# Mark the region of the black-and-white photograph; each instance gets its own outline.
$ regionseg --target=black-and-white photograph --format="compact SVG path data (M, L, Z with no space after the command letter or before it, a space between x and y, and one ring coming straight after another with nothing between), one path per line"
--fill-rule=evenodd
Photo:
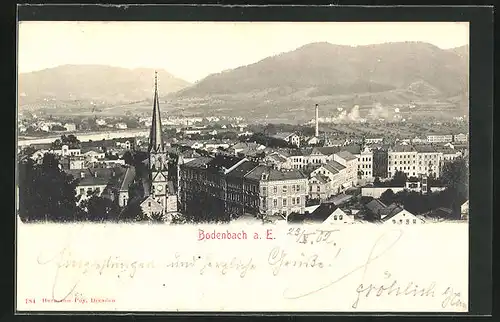
M226 223L234 220L279 223L327 222L334 224L368 223L411 224L468 219L468 68L469 54L468 23L390 23L311 23L141 22L23 22L19 23L18 142L18 215L23 222L115 221L120 222L151 221L169 223Z
M469 22L381 21L207 21L151 21L124 15L132 8L118 8L121 21L48 21L22 20L18 22L16 218L16 309L22 312L284 312L418 312L469 313L470 288L469 229L469 142Z

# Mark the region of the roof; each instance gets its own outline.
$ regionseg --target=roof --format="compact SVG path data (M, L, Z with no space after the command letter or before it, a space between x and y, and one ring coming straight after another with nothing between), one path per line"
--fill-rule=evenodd
M452 210L448 208L440 207L430 212L429 215L433 217L448 217L452 215Z
M209 161L207 165L210 168L217 169L226 168L224 169L229 169L234 166L239 162L243 160L243 158L233 156L225 155L216 155L216 156L212 158L213 159Z
M276 133L276 134L271 136L271 137L279 139L285 139L292 135L295 135L295 133L287 132L279 132L281 133Z
M344 150L337 153L335 154L338 156L346 160L347 161L356 160L357 158L351 153L348 151Z
M394 152L398 153L403 152L415 152L415 150L413 146L409 145L395 145L388 151L390 152Z
M351 195L343 194L339 194L328 199L328 202L333 204L338 205L342 204L348 201L354 197Z
M365 205L368 210L374 214L378 214L382 211L387 207L383 202L377 199L374 199Z
M227 176L230 177L238 178L242 178L258 165L257 163L250 161L245 161L239 165L235 168L228 172Z
M381 219L385 221L393 217L399 213L404 210L404 208L400 206L395 204L392 204L381 210L380 214L382 218Z
M208 164L213 158L211 157L200 157L183 164L183 166L193 168L201 168Z
M331 180L327 177L319 174L315 176L310 179L317 179L318 182L322 184L325 184L329 182Z
M132 167L128 167L123 177L122 178L119 190L122 191L128 191L129 187L133 182L136 176L136 172L135 167L131 166Z
M271 159L278 162L282 162L282 163L287 161L287 158L284 157L278 154L272 154L267 156L268 159Z
M107 185L110 181L110 180L116 173L113 168L88 168L86 169L73 169L65 170L66 173L71 174L74 178L78 180L78 186ZM83 173L84 177L81 177Z
M345 166L336 161L332 160L322 166L329 171L334 174L338 173L342 170L346 168Z
M350 152L352 154L359 154L361 153L361 149L360 145L356 144L351 144L342 147L342 150Z
M338 209L338 206L332 203L321 203L308 217L307 215L306 220L311 221L320 222L324 222L332 213Z
M437 152L435 148L436 147L434 147L430 145L415 145L414 148L418 153L435 153Z
M307 179L307 176L302 172L298 170L278 170L266 165L259 165L249 172L245 177L249 179L258 181L262 181L262 174L267 174L265 181L281 181L299 179Z

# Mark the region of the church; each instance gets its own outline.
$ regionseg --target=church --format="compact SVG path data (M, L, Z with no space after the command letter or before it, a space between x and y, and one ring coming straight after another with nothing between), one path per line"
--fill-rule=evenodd
M149 138L148 153L148 158L142 162L147 169L147 175L139 176L133 170L135 178L131 180L142 184L143 195L123 205L130 208L138 204L146 219L159 220L170 222L173 214L177 214L178 205L178 201L173 182L168 180L168 154L165 148L162 137L162 128L157 81L157 73L155 73L155 84L152 120ZM120 190L126 195L125 201L128 201L128 189L130 183ZM134 169L131 166L130 170Z

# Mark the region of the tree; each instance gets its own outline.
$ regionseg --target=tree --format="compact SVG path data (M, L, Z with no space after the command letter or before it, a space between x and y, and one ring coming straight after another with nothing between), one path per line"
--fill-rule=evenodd
M379 177L377 177L375 178L373 183L374 187L379 187L381 186L381 182Z
M77 180L72 176L67 174L59 168L59 162L53 154L48 153L44 155L43 159L41 164L37 164L29 158L26 162L19 165L19 192L20 216L22 220L26 222L33 221L70 221L79 216L80 210L76 204L76 190Z
M116 220L118 216L118 207L116 203L109 199L93 194L90 198L85 200L80 203L80 207L82 212L83 219L90 221L101 221Z
M379 199L384 203L384 204L389 205L396 201L396 196L392 189L388 189L382 193Z
M456 193L457 197L461 199L468 199L468 176L469 174L467 162L464 158L457 158L457 159L444 163L441 173L442 179L446 186Z
M391 182L393 186L402 187L404 187L408 178L407 177L406 173L405 173L402 171L396 171Z
M134 165L134 158L133 154L129 151L126 151L122 157L124 161L127 165Z

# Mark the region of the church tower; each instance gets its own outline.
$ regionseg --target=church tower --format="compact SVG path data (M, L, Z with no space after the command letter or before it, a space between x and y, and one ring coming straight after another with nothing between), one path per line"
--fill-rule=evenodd
M168 163L167 154L164 148L162 137L162 129L159 106L159 101L157 83L157 74L155 71L155 86L153 108L152 122L151 126L148 151L149 153L149 166L151 183L150 192L150 196L160 204L165 210L167 206L168 184Z

